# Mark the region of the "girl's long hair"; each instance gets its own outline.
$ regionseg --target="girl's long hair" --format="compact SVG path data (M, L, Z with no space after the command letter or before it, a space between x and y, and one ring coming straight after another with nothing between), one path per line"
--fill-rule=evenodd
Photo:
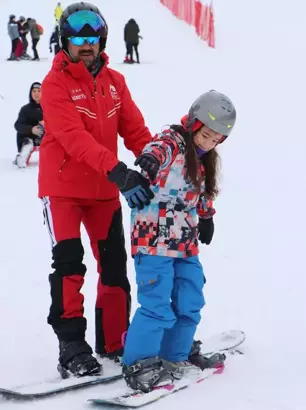
M215 148L211 150L201 157L200 161L196 152L193 140L194 132L191 137L190 135L185 129L182 125L171 125L171 129L178 133L182 135L185 141L186 145L185 157L186 159L186 166L187 170L186 174L187 178L191 181L196 188L199 193L201 185L203 179L199 172L200 162L204 165L205 171L205 195L211 199L215 199L219 192L218 181L220 165L220 157Z

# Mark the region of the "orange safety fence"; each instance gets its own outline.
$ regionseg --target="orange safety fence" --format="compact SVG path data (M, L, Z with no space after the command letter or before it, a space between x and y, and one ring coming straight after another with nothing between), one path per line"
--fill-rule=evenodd
M203 40L208 42L209 47L215 48L215 25L213 4L212 0L209 5L204 4L199 0L160 0L160 3L166 7L179 19L184 21L188 24L195 27L196 34Z

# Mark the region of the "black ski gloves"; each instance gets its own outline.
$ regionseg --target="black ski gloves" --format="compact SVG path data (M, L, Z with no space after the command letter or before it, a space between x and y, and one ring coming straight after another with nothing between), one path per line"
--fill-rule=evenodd
M135 166L139 165L141 169L147 172L149 177L151 181L155 181L160 165L160 164L157 158L153 155L149 153L144 153L139 156L136 160L134 164Z
M151 199L155 196L149 187L151 182L147 179L138 172L134 170L128 169L126 165L122 162L120 162L109 172L108 177L109 181L116 183L120 191L126 199L130 208L134 208L143 209L145 205L149 205Z
M201 243L208 245L211 243L213 237L214 231L214 224L212 216L211 218L203 219L204 218L199 218L198 229L199 233L198 237Z

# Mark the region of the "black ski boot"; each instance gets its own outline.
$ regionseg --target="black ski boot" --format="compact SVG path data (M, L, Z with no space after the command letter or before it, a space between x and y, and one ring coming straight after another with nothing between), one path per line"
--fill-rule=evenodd
M60 341L60 352L59 359L58 370L64 380L69 377L69 372L75 376L80 377L88 375L96 375L100 374L102 370L102 366L92 354L93 352L90 346L83 340L78 340L80 341L66 342Z
M193 365L197 366L203 370L207 369L208 368L217 368L223 365L223 364L226 359L226 358L225 354L220 353L216 353L209 357L205 356L201 353L201 350L200 345L203 343L200 341L194 341L189 355L189 360Z
M104 353L100 353L96 351L97 354L102 358L108 358L108 359L113 361L118 364L121 364L122 359L124 350L123 347L121 348L116 350L112 352Z
M147 393L151 391L155 388L173 383L174 379L172 375L164 368L161 360L157 357L153 357L146 359L140 360L136 362L131 366L123 365L123 376L128 386L135 390L139 390L143 392Z

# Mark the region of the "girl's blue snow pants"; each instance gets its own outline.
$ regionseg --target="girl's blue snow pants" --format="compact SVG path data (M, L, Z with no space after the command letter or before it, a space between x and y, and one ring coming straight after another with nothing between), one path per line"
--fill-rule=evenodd
M203 292L205 280L202 266L197 255L186 258L172 258L172 257L137 254L134 258L138 291L138 301L140 305L135 314L127 334L124 349L123 364L130 365L139 360L156 356L171 361L180 361L187 360L196 330L201 317L200 312L205 303Z

